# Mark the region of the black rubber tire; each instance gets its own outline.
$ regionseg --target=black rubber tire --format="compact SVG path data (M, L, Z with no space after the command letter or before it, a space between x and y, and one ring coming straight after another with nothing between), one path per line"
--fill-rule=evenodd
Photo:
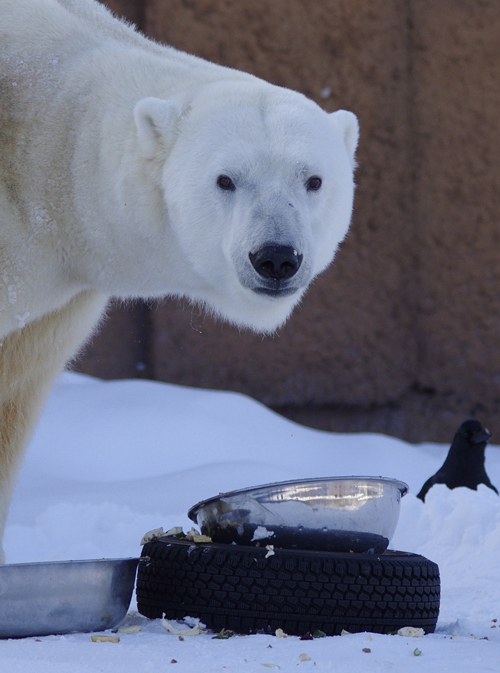
M144 545L142 555L147 558L139 564L137 579L137 599L139 612L149 618L181 619L186 616L197 617L211 630L231 629L237 633L273 632L279 627L292 636L320 630L329 635L340 634L343 629L352 633L364 631L389 633L406 626L421 627L428 633L433 633L438 618L440 597L439 566L423 557L412 553L389 551L381 555L276 549L274 554L266 557L268 549L224 544L197 544L169 537L157 539Z

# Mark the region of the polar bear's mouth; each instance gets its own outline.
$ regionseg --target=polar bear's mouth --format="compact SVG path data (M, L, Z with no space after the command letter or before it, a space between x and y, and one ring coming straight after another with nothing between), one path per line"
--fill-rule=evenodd
M276 288L258 286L251 289L257 294L262 294L274 298L286 297L294 294L298 291L298 287L274 287Z

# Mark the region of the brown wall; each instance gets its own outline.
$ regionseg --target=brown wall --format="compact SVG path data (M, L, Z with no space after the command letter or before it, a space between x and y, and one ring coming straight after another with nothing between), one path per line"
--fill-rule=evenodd
M243 391L303 422L334 430L380 430L415 441L430 439L446 441L464 417L476 413L500 437L500 302L499 227L500 195L500 3L492 0L329 0L313 3L304 0L115 0L110 4L155 38L222 64L247 70L270 81L302 91L329 111L341 107L355 111L361 122L355 209L351 232L330 269L318 279L288 324L273 338L262 338L213 321L187 306L171 300L158 306L117 309L81 362L82 370L106 377L139 375L183 384Z

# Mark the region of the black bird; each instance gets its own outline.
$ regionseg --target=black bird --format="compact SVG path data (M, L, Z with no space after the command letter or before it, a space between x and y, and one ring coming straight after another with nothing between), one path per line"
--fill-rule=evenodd
M466 487L476 491L478 484L484 484L499 494L486 473L484 465L485 459L485 448L492 434L477 420L466 420L459 428L455 435L444 464L435 474L426 481L417 497L424 501L427 493L434 484L444 484L449 488Z

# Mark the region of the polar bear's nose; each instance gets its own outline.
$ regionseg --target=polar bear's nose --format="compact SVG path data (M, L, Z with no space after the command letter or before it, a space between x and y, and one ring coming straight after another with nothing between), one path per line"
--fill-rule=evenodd
M252 265L259 275L265 279L278 280L285 280L294 276L297 272L302 262L303 256L290 246L272 245L266 245L254 253L249 253L249 258Z

